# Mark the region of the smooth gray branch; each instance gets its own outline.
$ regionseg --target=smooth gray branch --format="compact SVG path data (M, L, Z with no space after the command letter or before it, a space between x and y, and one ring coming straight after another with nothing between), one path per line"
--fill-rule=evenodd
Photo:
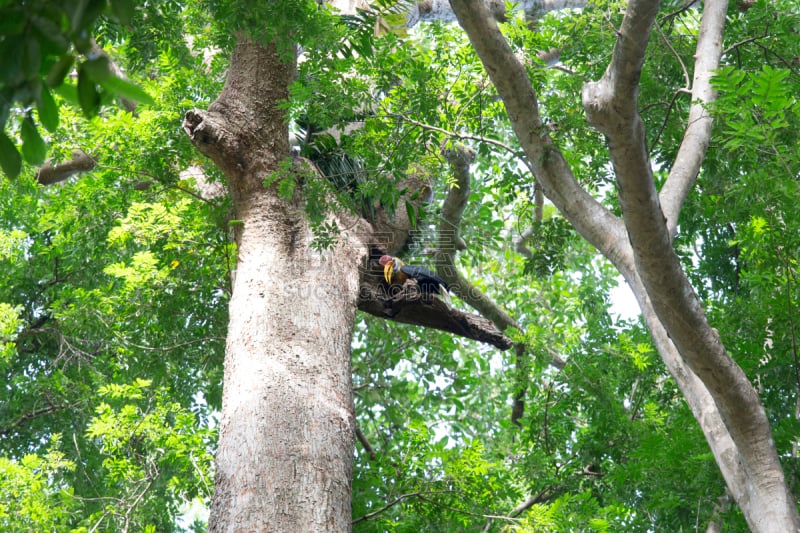
M481 0L452 0L452 5L460 23L466 32L504 103L514 131L532 167L532 173L541 184L545 194L579 233L614 263L627 261L630 257L622 222L586 192L578 182L560 151L550 137L548 128L542 123L538 108L538 100L529 80L526 70L509 46L495 21Z
M692 102L689 113L688 125L674 163L667 179L660 192L660 200L671 238L677 233L677 223L680 210L689 192L695 183L703 160L710 142L712 126L712 118L705 108L718 97L711 85L711 79L720 62L728 0L709 0L705 2L695 55L695 64L692 88Z
M620 202L634 256L636 271L659 322L685 362L706 388L718 410L722 422L738 452L747 482L732 485L737 501L744 505L760 498L758 513L745 513L753 531L795 531L798 521L796 508L787 491L784 478L771 435L769 424L756 392L741 369L729 356L716 330L712 328L672 246L672 238L660 205L646 148L643 122L638 113L636 96L645 52L658 5L655 0L634 0L629 3L619 34L612 61L602 79L586 86L582 94L589 121L607 136L609 149L617 180ZM717 454L718 462L724 462L726 458ZM762 486L753 488L756 478ZM636 294L642 304L644 294Z
M411 7L406 25L410 27L422 22L436 20L444 22L451 22L456 20L455 8L451 7L449 0L419 0ZM521 0L513 4L515 9L522 10L530 20L536 20L546 13L571 8L583 8L587 4L587 0ZM507 19L506 2L493 0L483 0L484 6L494 19L501 22Z

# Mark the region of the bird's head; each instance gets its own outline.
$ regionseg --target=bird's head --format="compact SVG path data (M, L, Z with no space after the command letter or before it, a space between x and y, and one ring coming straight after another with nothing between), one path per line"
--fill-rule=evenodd
M391 280L394 272L396 272L402 264L400 260L395 257L392 257L387 255L383 255L379 260L379 264L384 267L384 277L387 283L391 284Z

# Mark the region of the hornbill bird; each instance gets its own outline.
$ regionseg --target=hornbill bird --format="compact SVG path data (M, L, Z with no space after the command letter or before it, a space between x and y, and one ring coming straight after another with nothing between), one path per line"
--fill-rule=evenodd
M404 264L399 258L383 255L379 260L380 265L384 266L384 277L387 283L392 284L393 280L398 284L402 285L410 278L414 280L423 294L439 294L447 299L448 284L443 279L426 268L419 266L415 266Z

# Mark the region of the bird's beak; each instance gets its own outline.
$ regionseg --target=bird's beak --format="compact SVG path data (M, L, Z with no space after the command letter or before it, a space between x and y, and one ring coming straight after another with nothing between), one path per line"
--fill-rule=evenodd
M391 280L393 272L394 266L393 261L389 261L385 266L384 264L384 277L387 283L391 284Z

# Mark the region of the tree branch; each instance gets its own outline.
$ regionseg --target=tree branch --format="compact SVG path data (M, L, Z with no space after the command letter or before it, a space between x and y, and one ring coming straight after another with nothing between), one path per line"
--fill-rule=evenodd
M551 499L558 488L548 486L535 495L531 496L524 502L513 509L508 513L508 517L512 518L518 516L534 505L545 502Z
M677 222L680 210L699 173L700 166L705 157L710 141L712 126L712 118L706 110L707 106L717 98L717 92L711 88L711 79L720 62L723 41L722 37L727 8L728 0L709 0L705 2L695 55L695 65L692 86L692 102L689 113L688 125L674 163L667 179L660 192L660 200L670 235L673 239L677 231Z
M427 494L433 494L450 493L454 491L419 491L417 492L403 494L397 497L393 500L382 507L358 518L353 520L352 523L353 524L369 520L384 512L390 508L406 499L415 497L420 498Z
M461 312L437 297L430 295L422 295L416 287L408 286L393 296L376 280L369 282L364 280L372 277L382 278L381 268L375 268L379 272L364 273L359 294L358 309L377 317L402 323L437 329L492 345L504 351L513 345L511 340L499 331L490 320L480 316Z
M376 457L376 454L374 450L358 424L356 422L355 429L355 433L358 440L362 445L367 453L371 461L374 461Z
M515 250L520 254L529 259L533 258L533 254L526 244L535 231L535 227L532 225L521 233L514 241ZM542 222L543 218L543 211L544 199L541 185L537 180L534 186L534 224Z
M443 204L440 221L437 229L438 241L435 256L438 274L450 285L453 292L482 315L490 320L502 331L510 327L522 329L513 319L492 300L460 274L455 266L455 253L460 238L459 234L463 210L465 209L470 192L470 181L469 166L475 158L475 152L463 145L458 145L453 149L445 150L445 157L450 163L455 183L450 189Z
M749 518L764 515L764 509L774 510L764 523L749 522L755 531L794 531L798 513L788 494L764 413L750 384L725 352L715 331L709 326L671 248L671 239L659 205L644 144L644 128L636 109L636 91L647 42L658 2L629 2L612 62L602 80L584 87L584 104L591 121L609 136L609 147L617 174L626 225L630 228L631 247L622 222L607 212L578 185L557 149L553 146L539 118L537 100L526 75L481 2L473 0L452 0L453 8L503 100L515 132L549 198L579 232L616 266L636 293L661 354L680 385L713 450L731 490ZM732 416L739 407L745 410L736 412L742 425L731 429Z
M420 0L415 3L410 12L407 26L411 27L420 22L436 20L450 22L456 20L455 8L451 6L449 0ZM587 4L587 0L522 0L514 4L515 8L524 11L527 17L533 20L538 20L543 15L550 12L571 8L583 8ZM501 22L505 21L507 16L506 3L494 0L482 0L484 7L491 15L494 20Z
M0 436L4 436L7 435L20 426L31 420L41 416L64 410L70 407L69 405L59 405L51 404L45 407L34 409L31 411L25 412L16 419L0 429Z
M95 166L96 162L87 154L81 150L77 150L73 152L71 160L66 162L53 165L48 162L38 170L36 181L42 185L49 185L61 182L78 173L92 170Z
M529 80L526 70L512 51L483 2L479 0L452 0L453 9L485 67L505 106L514 131L531 165L532 173L541 185L545 194L582 236L614 263L627 261L630 257L624 226L621 221L587 193L577 181L565 159L550 137L548 129L542 122L538 108L538 100Z
M498 140L478 135L463 133L459 133L421 122L414 119L403 114L395 113L386 113L385 116L399 119L422 129L432 131L446 135L448 137L461 140L471 140L492 145L501 148L516 157L525 157L519 151L514 149L510 146ZM527 161L523 162L527 165Z
M357 309L383 319L437 329L481 342L490 344L502 350L510 348L514 343L489 320L481 316L461 312L434 295L422 294L417 285L410 281L398 291L388 287L383 277L383 268L377 261L384 253L383 249L372 246L366 268L362 268Z
M617 179L620 202L642 288L636 294L644 311L651 304L657 318L648 323L654 336L661 326L686 364L702 383L696 387L700 396L707 390L725 427L706 432L707 438L732 439L732 447L740 454L745 480L759 480L759 487L754 488L752 482L740 481L730 487L741 492L735 496L741 505L761 498L759 513L745 513L753 531L794 531L798 522L796 507L788 493L766 416L755 391L740 367L728 356L717 331L710 326L699 299L693 290L672 247L672 238L661 210L645 145L644 127L637 110L637 90L646 47L658 5L657 0L635 0L629 3L610 65L601 80L584 86L583 99L590 122L606 135ZM672 371L681 371L679 359L672 361ZM707 413L695 411L695 415L702 424ZM715 454L721 463L729 458ZM684 384L692 382L689 375Z
M97 43L95 39L91 39L91 49L88 55L94 57L102 56L108 58L109 71L115 76L126 81L130 81L126 74L104 49ZM119 97L120 102L125 110L130 113L135 114L137 108L137 104L136 102L123 97Z
M455 265L456 250L462 240L459 235L463 213L470 194L470 175L469 168L475 157L475 152L465 146L458 144L452 148L444 150L444 155L450 164L455 181L448 193L442 207L441 217L437 232L438 240L435 257L436 257L437 271L459 297L485 317L492 321L501 332L511 328L522 330L521 326L495 302L461 275ZM524 343L515 343L517 371L517 388L514 392L511 421L517 425L524 414L524 401L528 384L527 372L529 353ZM555 354L551 363L558 368L563 368L565 362Z

